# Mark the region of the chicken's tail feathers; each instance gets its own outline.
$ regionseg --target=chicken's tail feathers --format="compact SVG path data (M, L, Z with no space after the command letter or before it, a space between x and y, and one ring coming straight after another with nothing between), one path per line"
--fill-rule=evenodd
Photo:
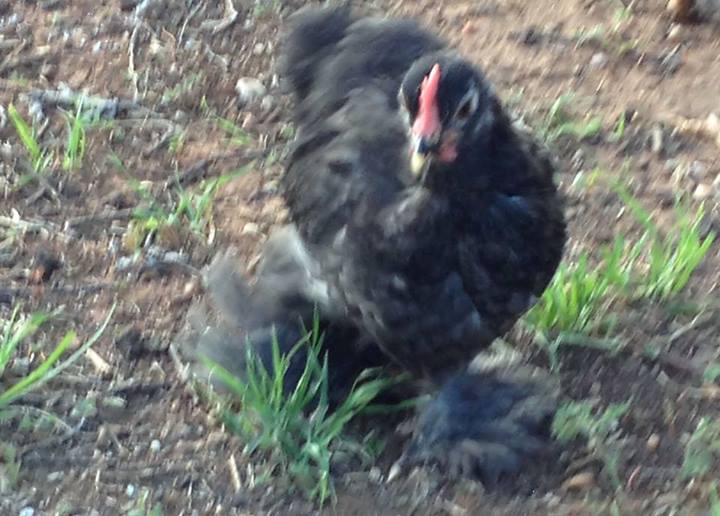
M281 230L264 252L257 283L250 286L238 270L238 260L233 250L219 254L203 273L206 298L189 309L185 326L175 339L174 348L190 363L195 376L207 380L216 388L224 387L222 369L234 377L245 378L248 366L248 346L252 346L251 355L260 361L267 371L272 371L273 348L277 347L281 355L287 355L305 335L304 325L311 324L314 308L311 301L305 299L295 290L302 275L298 270L301 265L286 257L281 260L280 252L269 252L285 240ZM295 383L307 356L302 350L290 363L288 385Z
M351 9L349 3L324 7L306 7L293 14L290 20L290 29L285 41L280 66L281 74L288 79L291 87L298 99L304 99L308 94L314 81L318 68L325 58L332 53L335 47L344 37L349 26L355 21L351 14Z

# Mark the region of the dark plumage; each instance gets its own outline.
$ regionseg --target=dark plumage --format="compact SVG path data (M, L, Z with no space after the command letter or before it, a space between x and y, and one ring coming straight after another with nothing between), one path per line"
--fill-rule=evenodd
M462 372L473 357L514 324L546 287L561 257L565 236L563 217L553 180L551 161L526 133L514 128L482 73L413 22L378 19L353 19L348 8L306 9L293 18L284 56L284 74L295 97L297 136L281 186L293 223L272 236L265 248L254 286L227 281L229 262L222 259L210 275L209 290L232 323L199 341L201 350L241 370L241 340L226 338L231 325L255 336L253 344L265 350L271 325L277 326L287 348L295 342L298 317L308 320L317 306L336 379L351 382L356 368L392 362L443 388L421 418L410 454L430 461L458 454L460 463L471 463L489 476L515 469L522 454L537 450L540 430L552 409L552 403L534 403L518 418L516 407L534 396L527 383L509 383L486 374Z

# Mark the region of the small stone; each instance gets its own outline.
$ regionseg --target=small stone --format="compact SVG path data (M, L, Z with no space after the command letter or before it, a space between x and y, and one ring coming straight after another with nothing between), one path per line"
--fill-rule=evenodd
M136 489L134 485L132 484L128 484L126 488L126 493L128 497L132 497L135 495Z
M251 131L256 125L256 117L250 112L248 112L243 119L242 123L241 124L241 128L245 130L246 131Z
M246 223L242 230L242 234L245 234L256 235L260 233L260 229L258 224L251 222L247 222L249 223Z
M13 149L9 142L5 142L2 144L0 144L0 158L5 161L11 161L13 158ZM0 128L2 128L2 125L0 125Z
M119 272L125 271L131 267L135 261L132 257L121 256L117 260L115 264L115 270Z
M664 137L662 127L659 125L654 125L651 131L651 149L653 153L659 154L663 151L664 147Z
M56 65L49 63L44 63L40 68L39 75L44 78L50 80L54 79L57 74L58 68Z
M569 478L563 482L562 486L565 490L570 491L578 491L586 489L590 487L594 484L595 479L593 473L589 472L581 472Z
M199 289L199 282L197 281L191 280L184 285L183 292L183 296L186 297L192 297Z
M655 452L658 448L660 444L660 436L656 433L652 433L649 437L646 444L647 449L651 452Z
M696 200L701 201L709 199L713 194L713 189L711 186L704 183L699 183L693 193L693 198Z
M253 100L263 96L266 94L266 89L262 82L258 79L249 77L241 77L236 83L235 90L238 96L239 102L244 105Z
M188 257L184 254L180 252L174 251L167 251L163 257L164 261L172 263L177 263L186 264L188 261Z
M35 512L34 513L34 508L28 506L23 508L19 511L18 516L34 516Z
M31 361L31 359L27 357L17 357L12 363L10 370L14 375L19 376L25 376L29 373Z
M253 50L253 54L258 56L263 54L265 51L265 45L262 43L258 43L254 45Z
M267 95L263 97L263 98L260 105L262 111L265 113L269 112L272 108L274 103L273 98L271 95Z
M655 191L655 196L658 201L660 206L666 208L672 207L675 203L676 197L676 190L670 186L658 186Z
M157 439L153 439L150 444L150 450L154 453L158 453L161 449L161 444L159 440Z
M377 467L372 467L368 473L368 477L371 482L378 484L382 482L382 474L381 470Z
M477 25L473 22L471 21L467 21L463 26L461 30L461 34L465 36L476 33L478 29Z
M608 59L606 54L602 52L598 52L593 55L590 60L589 65L591 68L598 69L604 68L607 65Z
M199 46L199 41L191 37L190 37L185 41L184 45L184 49L188 51L196 50Z
M110 396L106 397L103 397L101 401L102 406L107 408L114 409L124 409L127 405L127 400L120 396Z
M184 123L188 121L189 117L187 113L181 110L177 110L173 115L173 120L176 122L180 123Z
M680 42L683 38L683 29L681 25L677 24L673 24L668 32L667 37L670 41L676 42Z
M63 478L65 472L61 471L56 471L48 474L47 477L48 482L49 482L53 483L58 481Z
M664 170L667 172L672 173L676 170L679 165L679 163L677 159L667 159L664 164Z
M705 164L699 161L695 160L690 165L688 169L688 175L696 181L700 181L706 178L707 174L707 168Z

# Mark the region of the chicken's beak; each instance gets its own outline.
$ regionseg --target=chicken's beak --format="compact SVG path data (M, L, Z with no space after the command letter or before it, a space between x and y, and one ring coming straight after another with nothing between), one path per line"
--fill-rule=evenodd
M415 177L419 177L423 172L427 162L426 156L417 152L413 151L411 158L411 171Z
M438 149L440 140L439 136L433 136L428 138L420 136L421 137L414 137L413 142L411 156L411 172L417 177L421 175L429 165Z

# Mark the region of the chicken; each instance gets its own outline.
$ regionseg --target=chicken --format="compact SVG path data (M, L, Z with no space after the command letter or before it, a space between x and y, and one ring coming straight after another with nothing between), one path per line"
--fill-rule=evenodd
M496 372L468 370L471 360L513 325L544 291L562 256L566 228L549 157L527 133L514 127L482 72L412 21L354 18L348 7L307 8L293 16L283 58L284 75L294 96L297 133L281 185L292 223L274 233L264 248L254 284L247 284L234 270L233 260L223 256L210 268L207 287L226 322L202 333L196 349L242 375L245 335L269 363L269 342L274 327L283 349L288 350L300 336L298 318L308 323L318 311L334 385L350 385L362 367L384 365L399 367L439 389L438 396L425 407L403 459L443 464L453 471L491 478L517 470L525 456L540 449L555 404L533 381L509 380Z

